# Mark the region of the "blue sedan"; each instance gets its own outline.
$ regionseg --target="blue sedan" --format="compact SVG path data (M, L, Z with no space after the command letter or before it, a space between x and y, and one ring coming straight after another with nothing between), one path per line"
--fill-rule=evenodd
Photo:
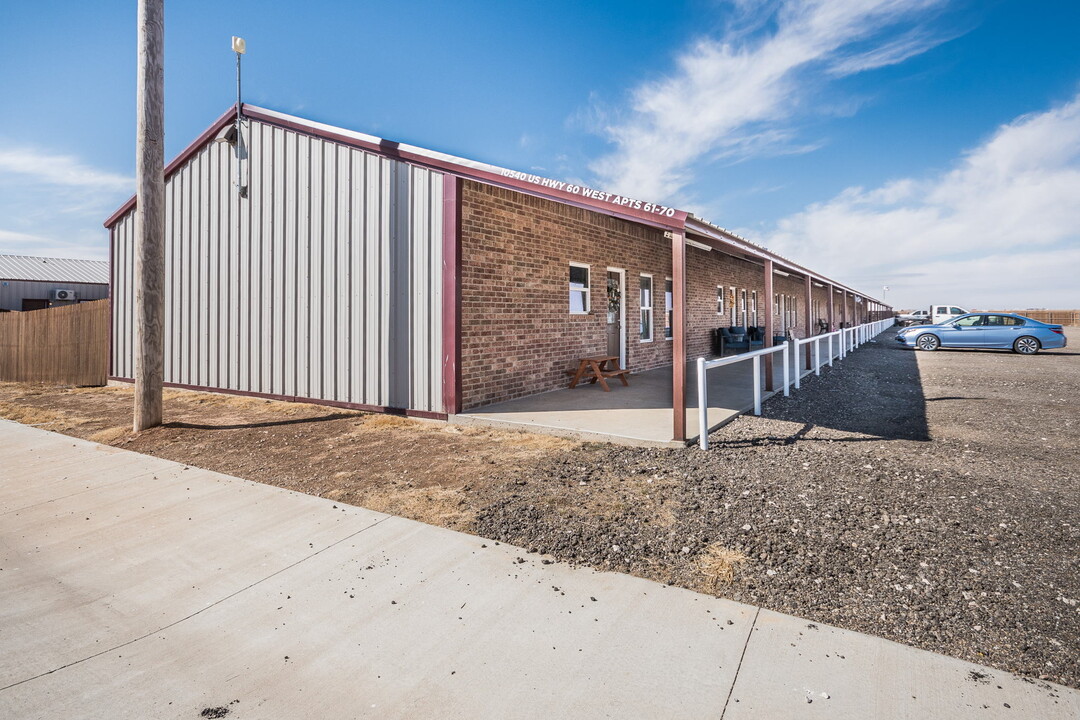
M939 324L910 327L899 331L895 339L906 346L928 351L935 350L940 347L1010 349L1021 354L1035 354L1041 349L1064 348L1068 342L1061 325L1052 325L1014 314L998 313L971 313Z

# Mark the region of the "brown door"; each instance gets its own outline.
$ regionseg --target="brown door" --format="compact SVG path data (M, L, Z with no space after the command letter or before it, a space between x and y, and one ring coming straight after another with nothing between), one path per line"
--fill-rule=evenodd
M622 318L622 313L623 284L622 273L618 272L608 271L607 276L607 354L620 359L621 364L623 339Z
M48 300L44 299L24 299L22 301L22 311L28 311L48 308L50 304Z

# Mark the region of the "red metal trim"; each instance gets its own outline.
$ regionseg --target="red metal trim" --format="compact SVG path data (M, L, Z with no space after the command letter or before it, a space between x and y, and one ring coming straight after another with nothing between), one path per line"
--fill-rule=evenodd
M368 412L447 421L447 413L433 412L364 404L335 401L297 396L293 396L228 389L169 382L164 382L164 387L258 398L289 402L296 402ZM108 380L129 383L135 383L133 378L109 376Z
M461 177L445 173L443 177L442 254L442 379L444 408L447 414L460 414L462 406L461 383L461 301L461 235L460 231Z
M830 279L782 256L764 247L733 235L695 218L686 218L686 229L688 233L694 234L699 238L713 241L737 250L749 259L760 261L767 259L773 260L779 268L805 276L809 275L823 283L831 283L838 288L845 288L846 286L836 283ZM745 247L750 244L752 248Z
M773 347L775 301L774 278L774 261L768 258L764 263L764 289L767 311L765 315L765 334L763 347ZM773 390L773 352L764 356L764 375L765 389L769 391Z
M489 184L519 191L528 194L658 228L669 229L682 229L688 216L685 211L675 210L673 217L664 217L647 211L613 205L552 188L546 188L530 182L400 149L399 144L388 140L375 143L267 114L249 106L245 106L244 117L304 134L329 140L421 166L448 172ZM166 179L219 132L234 121L237 110L235 104L164 168ZM135 206L136 198L132 197L106 220L104 225L109 228Z
M166 180L207 143L213 139L224 127L231 125L235 120L238 106L234 105L220 117L191 143L164 168L164 176ZM110 228L136 206L137 196L134 195L126 202L103 223L105 227Z
M827 284L829 298L828 303L828 316L829 332L833 332L837 329L835 323L835 318L834 301L836 292L833 284Z
M681 232L671 233L672 250L673 327L672 351L673 373L673 440L686 441L686 403L685 399L686 377L686 348L685 315L686 285L686 252L685 235ZM698 432L708 432L707 428L700 428Z
M269 124L366 150L421 166L449 172L485 183L516 190L532 195L591 210L656 227L667 229L682 229L688 216L685 211L675 210L673 217L663 217L653 213L628 207L619 208L598 200L594 200L564 191L545 187L526 181L500 175L495 173L400 149L399 143L386 140L376 144L346 135L309 126L305 124L266 114L250 107L245 113L246 117Z
M812 298L813 286L811 278L807 275L804 279L805 295L805 303L804 314L806 333L806 337L808 338L816 334L812 328ZM811 344L805 345L805 366L809 371L812 367Z

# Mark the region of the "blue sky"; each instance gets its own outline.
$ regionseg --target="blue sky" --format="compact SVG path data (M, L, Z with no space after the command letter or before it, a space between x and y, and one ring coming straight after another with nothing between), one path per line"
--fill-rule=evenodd
M853 286L907 307L947 301L973 307L1080 307L1080 23L1080 2L885 0L677 2L309 2L166 0L166 156L173 157L234 101L231 34L246 37L245 100L258 105L490 163L585 184L687 209ZM108 240L101 221L133 192L134 182L136 2L84 2L0 3L0 252L104 258Z

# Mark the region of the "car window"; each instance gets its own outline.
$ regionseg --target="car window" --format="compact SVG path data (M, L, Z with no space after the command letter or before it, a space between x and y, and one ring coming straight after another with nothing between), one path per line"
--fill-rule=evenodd
M963 314L965 311L959 308L955 307L951 307L950 309L950 313L953 314Z
M954 322L954 325L958 327L970 327L980 325L983 318L983 316L975 315L960 318Z
M1005 325L1005 318L999 315L988 315L985 320L984 325L991 326L1000 326Z
M947 308L943 306L935 308L935 313L937 314L947 314Z
M1023 319L1017 317L1007 316L999 316L1001 320L1001 324L1007 326L1023 326L1025 323Z

